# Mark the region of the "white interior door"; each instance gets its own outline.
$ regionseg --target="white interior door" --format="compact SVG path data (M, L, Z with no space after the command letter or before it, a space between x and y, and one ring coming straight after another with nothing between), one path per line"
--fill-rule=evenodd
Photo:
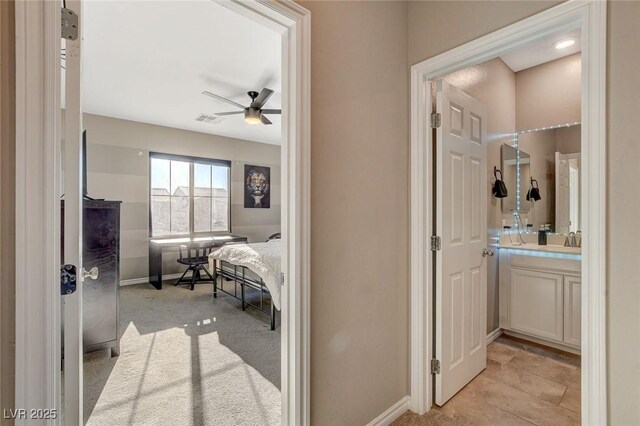
M436 232L441 238L441 247L436 256L436 357L440 362L440 373L436 375L435 404L442 405L454 395L486 367L486 322L487 299L486 295L487 261L483 252L487 247L487 210L486 125L486 114L483 105L468 95L442 81L436 81L436 110L441 113L441 124L437 130L437 169Z
M82 188L81 169L82 154L81 81L80 75L81 61L81 24L77 40L64 40L65 53L63 63L65 68L64 79L65 90L63 147L64 219L64 256L63 261L65 265L76 265L77 284L75 292L63 296L64 355L64 398L63 413L65 425L80 425L83 421L83 375L82 292L83 269L82 260ZM67 0L66 7L72 10L81 18L81 0Z

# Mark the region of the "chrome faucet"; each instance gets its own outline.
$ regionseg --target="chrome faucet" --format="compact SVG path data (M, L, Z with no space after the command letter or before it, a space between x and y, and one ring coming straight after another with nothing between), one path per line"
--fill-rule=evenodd
M565 247L580 247L578 244L576 237L576 233L572 231L566 236L564 244Z

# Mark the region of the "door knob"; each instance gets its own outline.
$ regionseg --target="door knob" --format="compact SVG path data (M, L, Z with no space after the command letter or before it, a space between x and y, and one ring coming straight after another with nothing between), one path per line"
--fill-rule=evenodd
M495 253L491 250L489 250L485 248L482 251L482 256L484 257L489 256L493 256L494 254Z
M98 278L99 274L98 267L94 267L87 271L83 268L82 271L82 278L84 279L89 278L93 280L99 279Z

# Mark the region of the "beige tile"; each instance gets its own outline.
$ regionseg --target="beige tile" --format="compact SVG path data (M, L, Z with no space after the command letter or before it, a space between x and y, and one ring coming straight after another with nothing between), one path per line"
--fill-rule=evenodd
M487 346L487 356L488 360L492 360L502 364L509 362L519 351L519 350L505 344L494 341Z
M393 426L422 425L437 426L435 425L452 426L460 425L487 426L532 426L530 423L499 408L489 404L485 401L471 393L463 389L442 407L435 407L428 413L422 416L410 412L406 413L394 422Z
M466 388L479 398L494 406L498 407L520 418L540 426L551 425L557 426L566 425L580 425L580 416L576 413L553 404L536 398L526 393L512 387L480 375L471 383Z
M482 374L491 379L508 385L527 393L542 400L558 405L562 399L565 393L567 386L561 384L537 375L530 373L523 369L516 369L509 363L503 365L492 360L488 360L486 369Z
M500 408L490 404L482 398L465 388L456 395L442 407L442 413L448 417L458 422L453 424L465 424L477 426L497 426L501 425L508 426L530 426L530 423Z
M576 389L580 389L580 368L555 360L535 354L523 351L519 351L508 363L514 368L527 371L536 375L540 376Z
M560 404L560 406L580 414L581 408L581 393L578 389L568 388L564 395Z

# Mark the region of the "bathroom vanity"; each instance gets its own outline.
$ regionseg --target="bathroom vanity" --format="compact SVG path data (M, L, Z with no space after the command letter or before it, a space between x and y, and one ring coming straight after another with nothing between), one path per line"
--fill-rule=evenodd
M581 127L578 122L519 132L501 146L501 165L508 196L501 198L503 230L499 238L498 284L499 326L505 333L570 352L580 354L581 332L581 247L580 176Z
M547 245L541 246L533 242L516 246L502 240L499 251L499 326L508 334L574 353L580 354L581 318L581 248L569 247Z

